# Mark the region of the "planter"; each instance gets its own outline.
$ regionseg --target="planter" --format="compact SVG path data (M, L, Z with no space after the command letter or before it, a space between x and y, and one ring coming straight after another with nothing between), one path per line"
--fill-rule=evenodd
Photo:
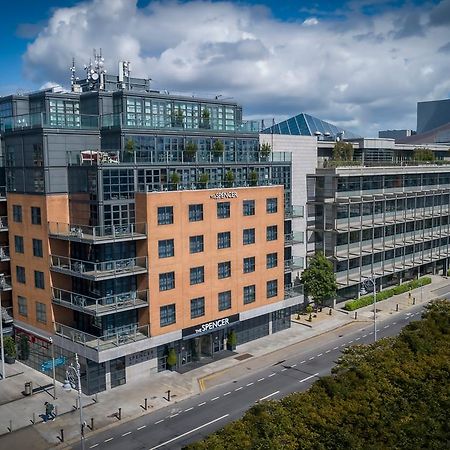
M227 350L231 351L235 351L236 349L236 345L228 344L227 342Z
M8 364L14 364L15 362L15 357L10 356L5 354L5 362Z

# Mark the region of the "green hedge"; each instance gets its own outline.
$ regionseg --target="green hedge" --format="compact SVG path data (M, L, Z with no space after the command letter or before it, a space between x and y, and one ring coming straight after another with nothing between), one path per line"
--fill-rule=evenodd
M376 301L378 302L389 298L395 295L401 294L417 288L422 286L430 284L432 280L430 277L422 277L422 278L408 282L398 286L392 287L394 288L384 290L376 294ZM373 294L364 296L357 299L351 300L346 303L344 308L348 311L353 311L362 307L367 306L373 303Z

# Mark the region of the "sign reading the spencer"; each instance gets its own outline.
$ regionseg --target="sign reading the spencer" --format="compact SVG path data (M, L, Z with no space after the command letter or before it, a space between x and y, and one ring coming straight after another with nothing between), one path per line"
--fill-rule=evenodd
M230 191L226 192L222 191L210 195L210 198L218 200L225 199L237 198L238 196L237 192L233 191Z
M187 328L182 330L182 337L193 336L203 334L214 331L214 330L226 327L231 324L239 321L239 314L231 316L204 323L200 325L193 327Z

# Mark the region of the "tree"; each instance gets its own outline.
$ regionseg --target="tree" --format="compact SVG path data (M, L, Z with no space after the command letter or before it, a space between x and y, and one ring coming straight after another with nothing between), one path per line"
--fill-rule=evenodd
M312 316L313 308L309 303L308 306L306 308L306 313L310 315L309 316L308 321L312 322Z
M225 174L224 178L225 186L227 187L231 187L233 186L234 178L234 173L230 170L228 170Z
M433 151L429 149L421 147L422 148L416 148L413 153L413 158L415 161L422 162L432 162L435 160L435 156Z
M332 299L335 295L337 287L336 278L334 272L332 263L326 258L322 252L318 252L309 260L308 267L302 272L301 281L304 285L306 293L311 296L318 307L322 309L323 303L327 300Z
M167 360L167 364L171 369L176 366L177 360L177 356L176 352L174 348L170 348L168 353Z
M262 143L260 147L260 153L261 157L265 159L268 158L271 152L271 145L268 143Z
M198 181L201 186L201 187L205 188L206 187L209 180L209 174L206 172L202 172L199 176Z
M337 141L335 144L333 149L332 160L337 161L352 161L353 159L353 155L354 151L353 146L351 143L342 141Z
M177 186L181 179L180 175L176 172L173 172L170 177L171 185L172 183L173 187L175 191L177 188Z
M215 157L220 157L223 155L224 151L224 146L223 142L219 139L215 140L213 145L212 148L212 152Z
M133 154L135 146L134 141L130 138L126 141L125 148L128 154Z
M190 161L192 161L196 158L195 157L197 150L197 144L194 142L191 141L186 144L184 152L185 154L185 158Z
M252 186L257 186L258 182L258 173L254 170L250 172L249 177L249 184Z
M210 128L210 114L209 110L205 108L206 109L203 109L202 113L201 128L208 129Z

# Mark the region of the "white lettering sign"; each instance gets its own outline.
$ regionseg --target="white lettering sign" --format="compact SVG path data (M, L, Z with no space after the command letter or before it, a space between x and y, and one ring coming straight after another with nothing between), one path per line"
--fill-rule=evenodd
M202 325L201 327L195 330L195 333L200 333L224 326L229 324L229 318L224 318L222 319L221 319L203 324Z
M237 198L238 196L237 192L233 191L225 192L221 191L223 192L219 192L210 195L210 198L218 200L223 199Z

